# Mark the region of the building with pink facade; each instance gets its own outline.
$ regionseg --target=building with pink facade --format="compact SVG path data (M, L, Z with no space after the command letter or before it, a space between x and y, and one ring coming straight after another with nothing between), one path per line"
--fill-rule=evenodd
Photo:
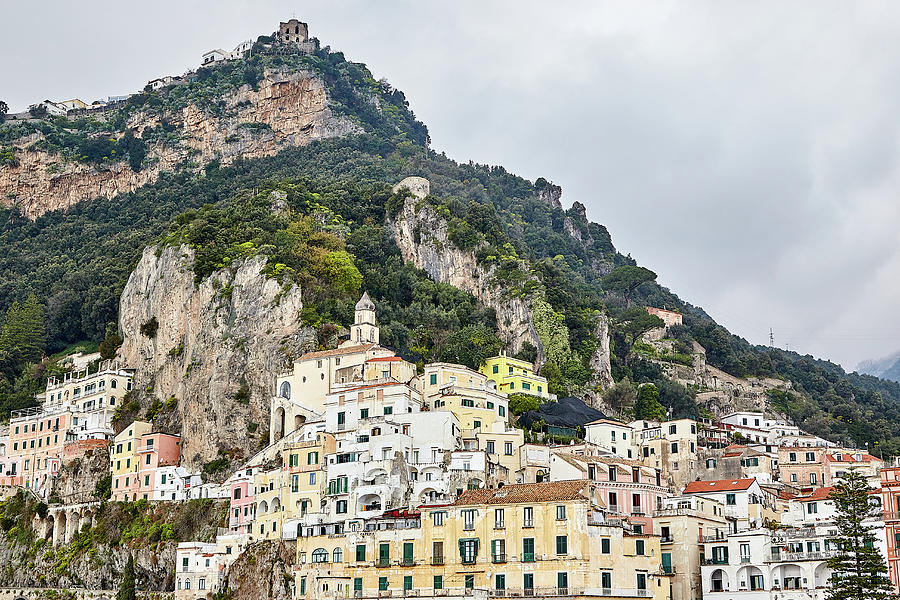
M608 519L626 521L634 531L649 533L654 532L652 516L654 511L662 508L664 499L668 494L668 488L664 486L658 469L649 467L636 460L623 459L613 456L580 456L563 452L553 452L550 457L550 481L560 481L578 479L589 479L595 482L598 496L603 499Z
M656 316L664 321L665 327L670 327L674 325L683 325L683 319L680 313L654 307L647 306L646 309L649 314Z
M254 473L257 469L253 467L245 467L232 475L227 482L230 492L229 529L239 533L252 533L252 523L255 518L255 505L256 487L254 483Z
M185 477L191 477L185 470L178 467L181 444L180 436L152 431L150 422L135 421L121 432L114 440L110 463L112 479L112 499L118 501L131 501L140 499L155 500L178 500L185 489ZM188 479L186 488L193 482Z

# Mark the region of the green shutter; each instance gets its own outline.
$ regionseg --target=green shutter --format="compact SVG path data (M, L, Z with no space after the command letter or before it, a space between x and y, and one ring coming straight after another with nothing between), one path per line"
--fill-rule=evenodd
M363 579L360 577L356 577L358 578L354 578L354 590L357 591L362 591L363 587Z
M405 564L411 564L413 561L413 543L409 542L405 542L403 546L403 560Z

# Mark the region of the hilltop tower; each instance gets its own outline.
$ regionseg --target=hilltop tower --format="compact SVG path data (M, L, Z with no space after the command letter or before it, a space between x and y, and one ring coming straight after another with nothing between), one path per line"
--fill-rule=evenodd
M354 323L351 327L351 333L350 342L355 343L379 343L379 329L376 324L376 319L375 306L366 291L355 306L355 314Z
M291 19L286 22L280 22L279 26L278 39L285 43L303 44L309 41L308 32L308 25L296 19Z

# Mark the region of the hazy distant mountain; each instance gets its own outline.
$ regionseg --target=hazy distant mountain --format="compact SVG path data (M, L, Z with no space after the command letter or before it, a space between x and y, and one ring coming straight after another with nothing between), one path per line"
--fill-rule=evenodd
M887 356L877 359L871 359L860 362L856 369L857 372L871 375L900 382L900 350Z

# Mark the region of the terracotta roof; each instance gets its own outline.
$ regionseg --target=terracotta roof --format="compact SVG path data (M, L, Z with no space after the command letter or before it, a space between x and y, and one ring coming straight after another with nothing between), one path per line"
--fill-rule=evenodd
M373 388L397 386L405 386L406 384L394 381L390 381L388 382L383 382L379 383L362 385L350 388L338 389L330 393L329 396L339 395L360 390Z
M796 500L801 502L814 501L820 501L829 499L830 493L835 489L832 485L831 487L825 487L817 489L810 494L803 496L797 497Z
M840 458L832 454L825 453L825 460L828 462L866 462L879 461L880 459L869 454L865 453L847 452L835 453L840 455ZM860 454L860 460L858 461L853 457L857 454Z
M363 353L378 345L371 342L371 344L363 344L328 350L315 352L306 353L299 358L300 361L336 356Z
M546 502L586 499L583 494L584 488L590 483L585 480L567 480L563 481L528 484L511 484L495 489L485 489L469 490L463 493L455 502L453 506L467 506L483 504L508 504Z
M366 362L390 362L401 361L403 358L397 356L390 356L386 357L376 357L368 359Z
M749 489L756 480L752 478L744 479L703 481L695 481L688 484L684 489L683 494L698 493L714 492L735 491L733 490L741 491Z

